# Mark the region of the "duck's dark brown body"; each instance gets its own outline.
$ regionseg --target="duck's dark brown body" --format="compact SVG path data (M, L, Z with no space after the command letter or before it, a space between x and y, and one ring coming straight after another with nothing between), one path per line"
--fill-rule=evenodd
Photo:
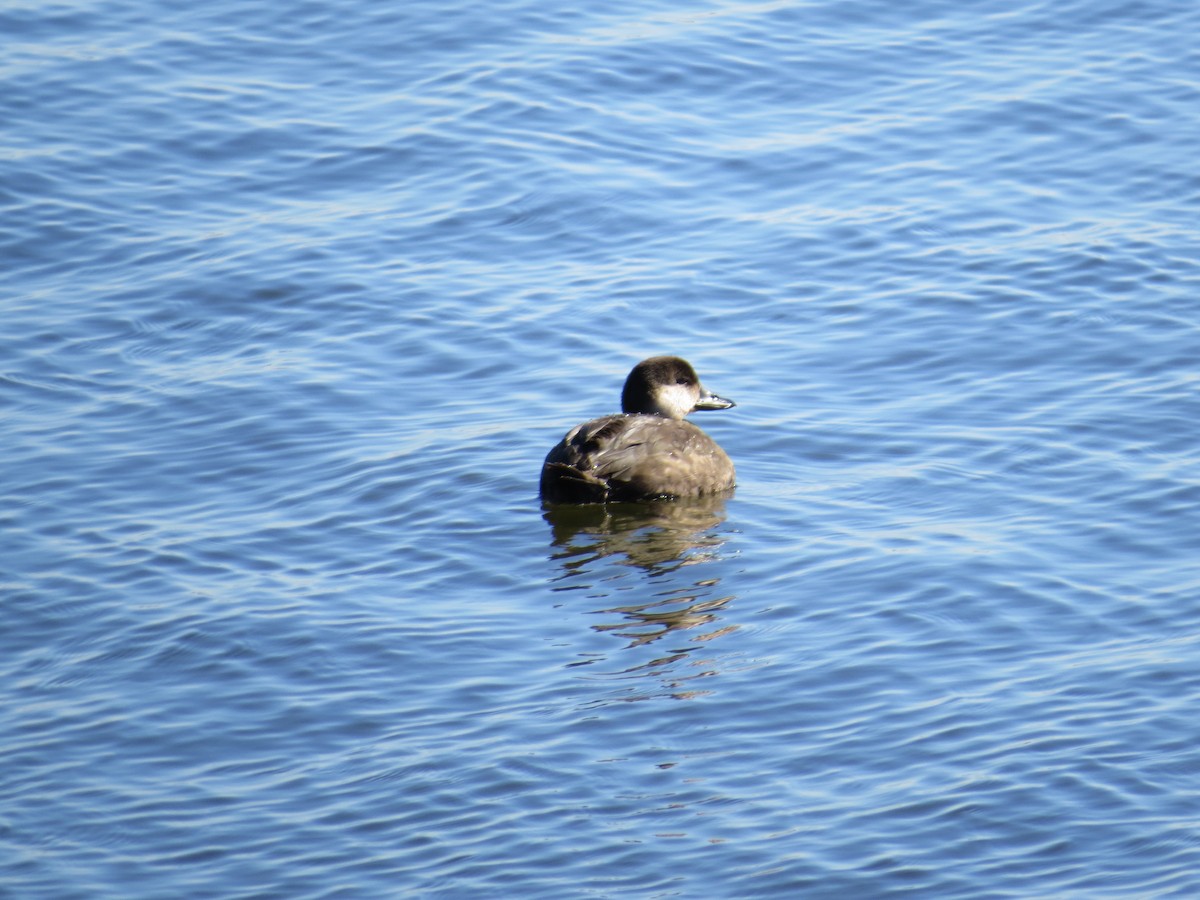
M575 427L548 453L542 468L540 489L543 501L550 503L591 503L670 497L692 497L729 491L735 484L735 469L728 455L702 430L681 417L694 409L723 409L735 404L704 391L689 364L675 357L658 357L642 362L631 374L622 397L626 413L598 418Z
M728 455L701 429L687 421L642 414L622 414L603 417L575 427L547 455L541 475L541 496L549 503L582 503L644 499L656 497L685 497L716 493L731 489L735 483L735 469Z

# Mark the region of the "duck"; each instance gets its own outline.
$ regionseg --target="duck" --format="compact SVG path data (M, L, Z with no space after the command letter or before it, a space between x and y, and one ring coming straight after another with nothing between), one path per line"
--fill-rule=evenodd
M730 458L714 440L685 417L693 411L730 409L737 404L705 389L691 364L678 356L655 356L639 362L629 373L621 394L621 413L603 416L573 427L546 456L540 476L540 496L544 504L579 504L694 497L730 491L735 486L735 468Z

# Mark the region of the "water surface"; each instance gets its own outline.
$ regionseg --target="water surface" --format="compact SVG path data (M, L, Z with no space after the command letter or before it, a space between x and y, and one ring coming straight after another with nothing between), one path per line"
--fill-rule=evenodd
M734 3L358 5L316 0L286 9L221 0L199 7L84 0L3 7L0 336L1 683L0 893L17 897L1190 897L1199 892L1200 470L1197 457L1200 324L1199 11L1187 3ZM544 512L535 497L540 459L573 423L614 410L629 366L654 353L683 354L736 409L696 417L737 462L740 485L731 499Z

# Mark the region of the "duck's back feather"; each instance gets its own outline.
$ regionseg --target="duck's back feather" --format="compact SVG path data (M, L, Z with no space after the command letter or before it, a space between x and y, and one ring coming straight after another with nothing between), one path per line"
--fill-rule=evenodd
M602 417L575 427L549 452L542 469L541 498L552 503L578 503L632 500L669 496L682 497L715 493L733 488L735 479L733 463L720 447L699 428L686 421L642 414L622 414Z

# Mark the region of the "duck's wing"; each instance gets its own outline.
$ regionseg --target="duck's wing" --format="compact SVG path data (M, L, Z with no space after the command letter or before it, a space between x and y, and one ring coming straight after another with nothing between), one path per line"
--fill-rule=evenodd
M550 451L544 462L541 475L541 495L543 500L553 503L589 503L604 502L610 498L608 478L600 465L605 459L605 448L613 446L629 416L613 415L590 421L575 427Z

